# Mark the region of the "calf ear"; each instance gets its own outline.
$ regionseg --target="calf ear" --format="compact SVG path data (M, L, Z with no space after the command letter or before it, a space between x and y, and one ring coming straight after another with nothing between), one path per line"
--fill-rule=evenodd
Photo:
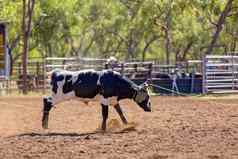
M153 89L152 85L148 83L148 80L146 81L142 84L141 83L141 88L147 91L149 95L151 93Z

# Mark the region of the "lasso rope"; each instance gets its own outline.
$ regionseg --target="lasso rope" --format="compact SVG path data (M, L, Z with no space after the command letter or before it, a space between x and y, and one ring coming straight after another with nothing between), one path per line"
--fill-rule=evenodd
M174 93L178 95L185 96L201 96L199 95L194 95L182 93L175 91L171 89L166 88L158 85L153 84L149 84L150 86L161 89L165 90L169 92Z

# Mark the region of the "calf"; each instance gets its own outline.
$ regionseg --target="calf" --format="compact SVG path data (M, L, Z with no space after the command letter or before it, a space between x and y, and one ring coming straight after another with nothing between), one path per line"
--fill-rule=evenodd
M106 131L106 121L108 117L108 105L113 103L109 103L110 99L114 99L113 105L116 111L119 115L123 123L126 124L128 123L123 113L119 104L119 101L125 99L133 99L144 111L151 112L150 100L147 88L148 84L144 83L141 85L137 85L130 80L116 72L107 70L103 71L99 71L89 70L73 72L69 71L61 70L54 70L51 74L51 78L50 82L52 89L52 96L46 97L43 100L44 105L43 109L42 126L44 128L48 128L48 120L49 112L53 106L61 102L75 97L80 98L93 98L97 95L101 95L102 119L103 117L101 129Z

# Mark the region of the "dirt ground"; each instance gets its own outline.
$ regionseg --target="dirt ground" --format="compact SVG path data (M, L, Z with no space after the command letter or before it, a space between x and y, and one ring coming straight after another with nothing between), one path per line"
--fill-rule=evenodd
M132 101L126 101L122 102L122 107L128 119L131 123L124 127L112 106L110 110L108 124L108 131L104 133L98 131L101 121L101 108L98 101L90 102L88 106L79 101L68 101L59 105L50 112L49 129L44 131L41 127L41 117L42 101L40 96L22 97L11 97L0 97L0 159L19 159L24 158L28 159L43 158L65 159L76 158L81 158L85 159L92 158L103 159L107 158L118 159L131 159L135 158L142 159L238 159L238 98L227 98L179 97L152 97L153 112L149 113L145 112L137 106Z

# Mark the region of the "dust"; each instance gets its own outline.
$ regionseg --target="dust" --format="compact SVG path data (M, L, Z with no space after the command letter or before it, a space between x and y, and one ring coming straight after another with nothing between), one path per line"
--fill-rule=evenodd
M138 124L134 122L130 122L127 124L126 125L121 123L118 119L110 119L107 125L107 131L112 132L121 132L132 131L136 131L136 126L137 128Z

